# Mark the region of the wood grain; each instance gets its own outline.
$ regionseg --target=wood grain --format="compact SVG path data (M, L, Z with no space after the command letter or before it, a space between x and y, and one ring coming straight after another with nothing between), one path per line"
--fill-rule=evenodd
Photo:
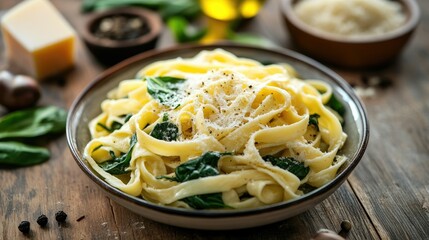
M363 99L368 111L371 129L371 139L366 155L347 181L329 198L309 211L288 220L262 227L236 231L201 231L179 228L157 223L135 214L108 199L81 171L72 158L66 144L65 135L47 142L53 157L46 163L28 168L10 169L0 169L0 239L214 239L309 239L320 227L339 231L341 221L347 219L354 225L347 239L427 239L429 235L429 134L429 47L429 1L419 0L422 13L421 24L409 46L395 63L383 69L368 71L354 71L332 68L353 85L363 86L362 76L379 76L389 78L393 84L389 88L376 88L376 96ZM41 105L51 104L67 108L87 84L104 69L87 51L84 45L79 43L78 66L62 79L44 83ZM265 36L281 46L292 47L279 14L276 0L269 2L259 16L243 27L247 30ZM77 30L82 26L84 18L79 11L81 1L69 0L55 0L55 4ZM26 237L18 231L17 226L21 220L30 220L32 232ZM68 215L67 223L59 226L54 219L54 213L63 209ZM50 220L47 228L42 229L35 223L39 214L46 214ZM160 39L159 48L174 44L167 30ZM20 1L14 0L0 0L0 9L7 9ZM82 216L86 217L80 221L75 221ZM4 48L0 43L0 54ZM0 108L0 115L6 113Z

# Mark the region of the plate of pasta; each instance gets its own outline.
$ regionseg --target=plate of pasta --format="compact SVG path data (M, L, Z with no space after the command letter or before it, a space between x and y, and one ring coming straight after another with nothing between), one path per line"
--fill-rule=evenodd
M292 217L312 207L333 193L345 180L363 156L369 137L369 127L364 108L350 86L340 77L330 70L309 58L285 49L263 49L253 47L221 44L203 46L191 45L144 53L110 68L90 84L75 101L69 113L67 129L68 144L77 163L85 173L115 201L133 211L155 221L182 227L201 229L237 229L264 225Z

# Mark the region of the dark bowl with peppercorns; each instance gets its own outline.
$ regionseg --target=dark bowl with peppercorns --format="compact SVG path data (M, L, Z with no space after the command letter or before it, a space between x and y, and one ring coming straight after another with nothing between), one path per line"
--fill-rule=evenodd
M127 7L92 13L87 16L86 23L81 31L81 35L91 53L102 63L106 65L112 65L137 54L152 49L156 46L157 41L162 29L162 22L160 16L156 13L146 9L134 7Z

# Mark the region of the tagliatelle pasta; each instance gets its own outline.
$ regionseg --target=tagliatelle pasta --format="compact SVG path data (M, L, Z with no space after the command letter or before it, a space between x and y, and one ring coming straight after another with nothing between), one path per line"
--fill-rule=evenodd
M133 196L139 196L154 203L178 207L202 209L209 208L252 208L290 200L299 197L308 189L320 187L334 178L339 168L348 158L336 154L346 140L338 114L326 106L332 95L332 89L327 83L316 80L300 80L291 66L283 64L264 65L251 59L239 58L221 49L210 51L203 51L193 58L184 59L180 58L156 62L141 69L135 79L122 81L117 88L111 91L101 105L102 113L90 122L89 127L92 137L85 149L85 157L94 170L113 186Z

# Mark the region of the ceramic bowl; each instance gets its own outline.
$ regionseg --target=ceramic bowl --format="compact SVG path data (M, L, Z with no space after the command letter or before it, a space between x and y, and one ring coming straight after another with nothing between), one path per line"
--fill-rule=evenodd
M146 9L135 7L127 7L125 8L120 8L98 12L95 12L86 16L86 21L81 32L81 35L90 52L102 63L106 65L113 65L125 59L145 51L152 49L156 46L157 41L162 30L162 21L160 17L157 13ZM129 40L114 40L97 37L94 32L97 24L99 24L102 19L113 16L117 16L136 17L143 20L149 29L147 33L137 38Z
M294 5L301 0L283 0L280 1L283 18L289 31L289 35L292 41L300 51L310 56L327 63L342 67L361 69L378 67L392 62L403 50L412 35L418 24L420 16L420 12L417 3L413 0L393 0L399 2L403 7L404 13L406 17L406 21L404 25L393 31L379 36L356 39L349 39L329 34L318 30L302 22L293 10Z
M82 171L112 199L121 205L147 218L160 222L172 225L189 228L219 230L247 228L268 224L289 218L303 212L319 203L332 194L346 179L359 162L363 155L367 145L369 136L369 129L368 122L364 108L350 86L340 77L332 71L318 63L300 54L284 49L269 50L253 47L220 44L202 46L192 45L177 47L159 51L152 51L136 56L109 69L96 78L77 98L70 109L67 124L67 136L68 144L72 154ZM293 66L303 78L320 79L330 84L335 94L344 105L346 109L344 131L348 134L348 138L340 153L346 155L349 159L347 163L343 165L334 179L325 185L296 199L289 201L258 208L246 210L191 210L162 206L146 201L142 198L130 196L111 186L92 170L88 163L83 157L84 147L90 140L90 134L88 128L88 122L101 112L100 104L106 97L107 92L116 87L121 80L133 78L141 68L156 61L182 57L192 57L203 50L211 50L221 48L238 56L250 58L265 62L284 62Z

